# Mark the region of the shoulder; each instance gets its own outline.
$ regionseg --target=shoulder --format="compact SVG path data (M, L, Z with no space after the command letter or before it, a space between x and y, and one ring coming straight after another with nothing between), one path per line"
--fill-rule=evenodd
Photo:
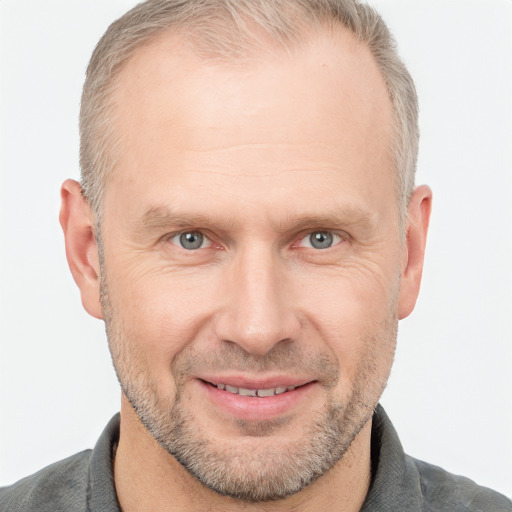
M55 463L7 487L0 488L0 512L14 511L19 512L47 512L59 510L65 510L69 512L86 510L88 474L92 450L86 450L61 461Z
M480 486L468 478L452 474L441 468L413 458L406 455L406 465L415 467L418 472L421 488L426 510L438 511L439 510L467 512L512 512L512 502L505 496L488 488Z

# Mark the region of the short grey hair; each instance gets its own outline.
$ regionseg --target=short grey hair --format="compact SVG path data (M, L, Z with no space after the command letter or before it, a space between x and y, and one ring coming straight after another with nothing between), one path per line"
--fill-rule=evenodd
M248 56L264 39L289 49L306 43L315 29L334 29L340 26L347 28L358 40L367 45L384 78L393 109L394 135L391 151L396 175L396 183L402 219L413 188L419 140L417 95L412 78L397 53L394 39L381 17L374 9L358 0L148 0L135 7L111 24L95 48L88 66L82 96L80 116L80 158L82 191L99 223L101 216L103 190L115 165L121 144L113 128L113 115L112 94L118 83L121 70L137 50L150 43L164 32L175 31L199 54L209 58L240 59Z

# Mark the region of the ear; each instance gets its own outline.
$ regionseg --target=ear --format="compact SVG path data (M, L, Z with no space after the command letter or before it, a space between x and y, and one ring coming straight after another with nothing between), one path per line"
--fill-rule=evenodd
M103 316L100 300L100 270L98 249L94 233L94 222L92 213L88 203L84 197L79 183L73 180L66 180L61 187L61 207L59 219L64 233L67 260L74 279L80 290L82 303L87 312L94 317L102 320Z
M408 207L408 214L406 226L406 239L403 250L402 270L401 277L398 314L400 319L405 318L413 311L419 292L422 274L427 234L432 204L432 193L429 187L425 186L415 188Z

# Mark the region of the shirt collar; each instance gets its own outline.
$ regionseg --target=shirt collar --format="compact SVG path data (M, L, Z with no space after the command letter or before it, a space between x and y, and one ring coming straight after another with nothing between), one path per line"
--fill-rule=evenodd
M120 424L120 414L118 413L110 420L97 442L93 450L89 470L89 477L87 495L88 511L107 510L113 512L120 512L120 507L117 498L114 481L113 466L114 454L119 440Z
M373 416L371 449L372 467L372 483L361 512L379 512L407 510L413 512L422 508L422 496L420 476L418 471L412 460L405 455L397 433L382 406L378 405Z

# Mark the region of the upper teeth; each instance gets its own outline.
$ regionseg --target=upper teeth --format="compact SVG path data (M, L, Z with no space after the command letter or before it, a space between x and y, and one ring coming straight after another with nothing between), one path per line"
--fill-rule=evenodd
M274 388L262 389L250 389L239 387L235 387L230 385L226 385L221 383L216 385L218 389L227 391L234 394L238 394L242 396L263 397L267 397L284 393L287 391L290 391L296 388L296 386L283 386Z

